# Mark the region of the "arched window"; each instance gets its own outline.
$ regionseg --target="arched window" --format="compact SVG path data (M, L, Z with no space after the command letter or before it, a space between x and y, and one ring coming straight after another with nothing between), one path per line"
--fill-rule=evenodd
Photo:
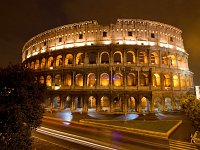
M178 61L178 64L179 68L182 68L182 56L178 55L177 57Z
M129 73L127 76L127 86L135 86L137 85L136 81L137 83L136 79L136 75L133 73Z
M83 53L78 53L76 56L76 65L80 65L84 64L84 57Z
M31 69L34 69L35 65L35 64L32 60L31 65Z
M36 60L35 65L35 69L39 69L39 60Z
M89 53L88 54L89 64L96 64L96 56L97 56L96 52L91 52Z
M61 84L61 76L59 74L55 76L55 86L60 86Z
M118 51L114 53L114 63L122 63L122 56L121 52Z
M149 84L149 78L148 74L144 73L141 73L140 78L140 85L143 86L148 86Z
M188 58L186 57L184 57L184 68L188 68Z
M121 74L117 73L118 74L115 74L113 78L114 86L122 86L123 82L123 79Z
M58 55L56 59L56 67L58 67L62 66L62 56L60 55Z
M164 87L170 87L171 86L171 82L170 75L169 74L165 74L164 77Z
M87 86L94 87L92 86L96 86L96 77L94 73L90 73L88 76L87 81Z
M40 83L43 84L44 84L44 76L41 76L40 79Z
M156 87L160 86L160 75L158 74L154 74L153 77L153 86Z
M83 75L81 74L77 74L75 78L75 82L76 86L78 86L82 87L83 85Z
M103 54L102 52L100 56L101 60L101 64L108 64L109 62L109 54L107 52L103 52Z
M139 63L142 64L147 64L148 62L147 56L146 52L139 52Z
M44 58L42 58L41 63L41 69L44 69L45 67L46 59Z
M181 82L181 87L184 88L185 88L185 76L183 75L182 74L180 78Z
M162 55L162 64L164 65L168 65L168 58L167 53L163 52Z
M179 79L177 75L173 75L173 83L174 87L178 87L179 85Z
M52 86L52 79L50 75L49 74L46 78L46 86Z
M65 65L69 65L73 64L73 55L71 54L67 54L65 60Z
M156 52L152 52L151 55L151 64L159 64L159 58L157 53Z
M176 65L177 67L176 60L176 56L174 55L172 55L170 56L171 60L171 65L175 67Z
M49 68L53 67L53 57L49 57L47 67Z
M100 85L103 86L108 86L109 84L109 75L106 73L102 73L100 77Z
M72 84L72 78L71 73L70 75L69 73L65 75L64 81L64 85L67 86L71 86Z
M135 55L136 54L132 51L128 51L127 53L127 57L126 60L127 58L127 63L131 64L136 62Z

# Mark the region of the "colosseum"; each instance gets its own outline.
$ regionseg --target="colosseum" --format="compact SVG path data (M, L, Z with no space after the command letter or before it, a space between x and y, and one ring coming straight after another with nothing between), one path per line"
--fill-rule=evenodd
M50 109L71 111L90 112L119 113L134 113L147 112L174 111L180 109L180 98L186 94L193 86L193 74L188 67L188 54L184 48L182 36L181 35L182 31L176 27L158 22L138 19L118 19L115 24L105 25L99 25L97 21L88 21L66 25L49 30L32 37L24 46L22 52L22 62L24 66L35 70L36 79L47 86L48 92L48 97L45 102L45 106Z

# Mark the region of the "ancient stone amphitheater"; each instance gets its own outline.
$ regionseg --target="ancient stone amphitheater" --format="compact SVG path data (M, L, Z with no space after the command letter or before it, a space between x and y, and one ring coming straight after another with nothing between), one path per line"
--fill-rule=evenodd
M118 19L115 24L105 25L99 25L97 21L88 21L66 25L49 30L39 34L30 39L24 46L22 52L22 61L24 66L35 70L36 79L48 87L48 98L45 102L46 107L51 109L71 111L117 113L146 112L171 111L180 109L180 98L189 90L193 87L193 74L188 67L188 54L184 48L183 41L181 34L181 30L172 26L158 22L138 19Z

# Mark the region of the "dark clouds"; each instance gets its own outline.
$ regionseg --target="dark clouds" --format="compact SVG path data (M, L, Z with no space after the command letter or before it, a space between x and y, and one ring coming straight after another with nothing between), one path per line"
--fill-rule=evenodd
M0 67L5 66L11 61L14 63L21 61L21 50L25 42L30 38L35 35L48 29L49 29L66 24L88 20L96 20L102 24L108 24L116 21L117 18L137 18L153 20L169 24L180 28L183 32L183 36L185 48L190 55L189 60L190 69L194 72L195 84L200 84L200 67L198 67L200 55L200 1L198 0L122 0L72 0L8 0L1 2L0 11L0 46Z

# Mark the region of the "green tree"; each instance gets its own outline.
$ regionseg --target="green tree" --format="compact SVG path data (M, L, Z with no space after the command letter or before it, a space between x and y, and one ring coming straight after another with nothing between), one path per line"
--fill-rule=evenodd
M200 131L200 100L196 99L195 95L189 94L191 95L188 95L185 99L184 97L181 101L182 108L183 110L189 117L192 121L194 128L198 131Z
M0 70L0 149L10 150L16 150L31 149L31 145L32 141L31 136L31 131L36 128L40 126L44 110L42 104L45 94L44 95L46 88L35 80L35 73L31 70L24 68L19 65L11 65L6 68Z

